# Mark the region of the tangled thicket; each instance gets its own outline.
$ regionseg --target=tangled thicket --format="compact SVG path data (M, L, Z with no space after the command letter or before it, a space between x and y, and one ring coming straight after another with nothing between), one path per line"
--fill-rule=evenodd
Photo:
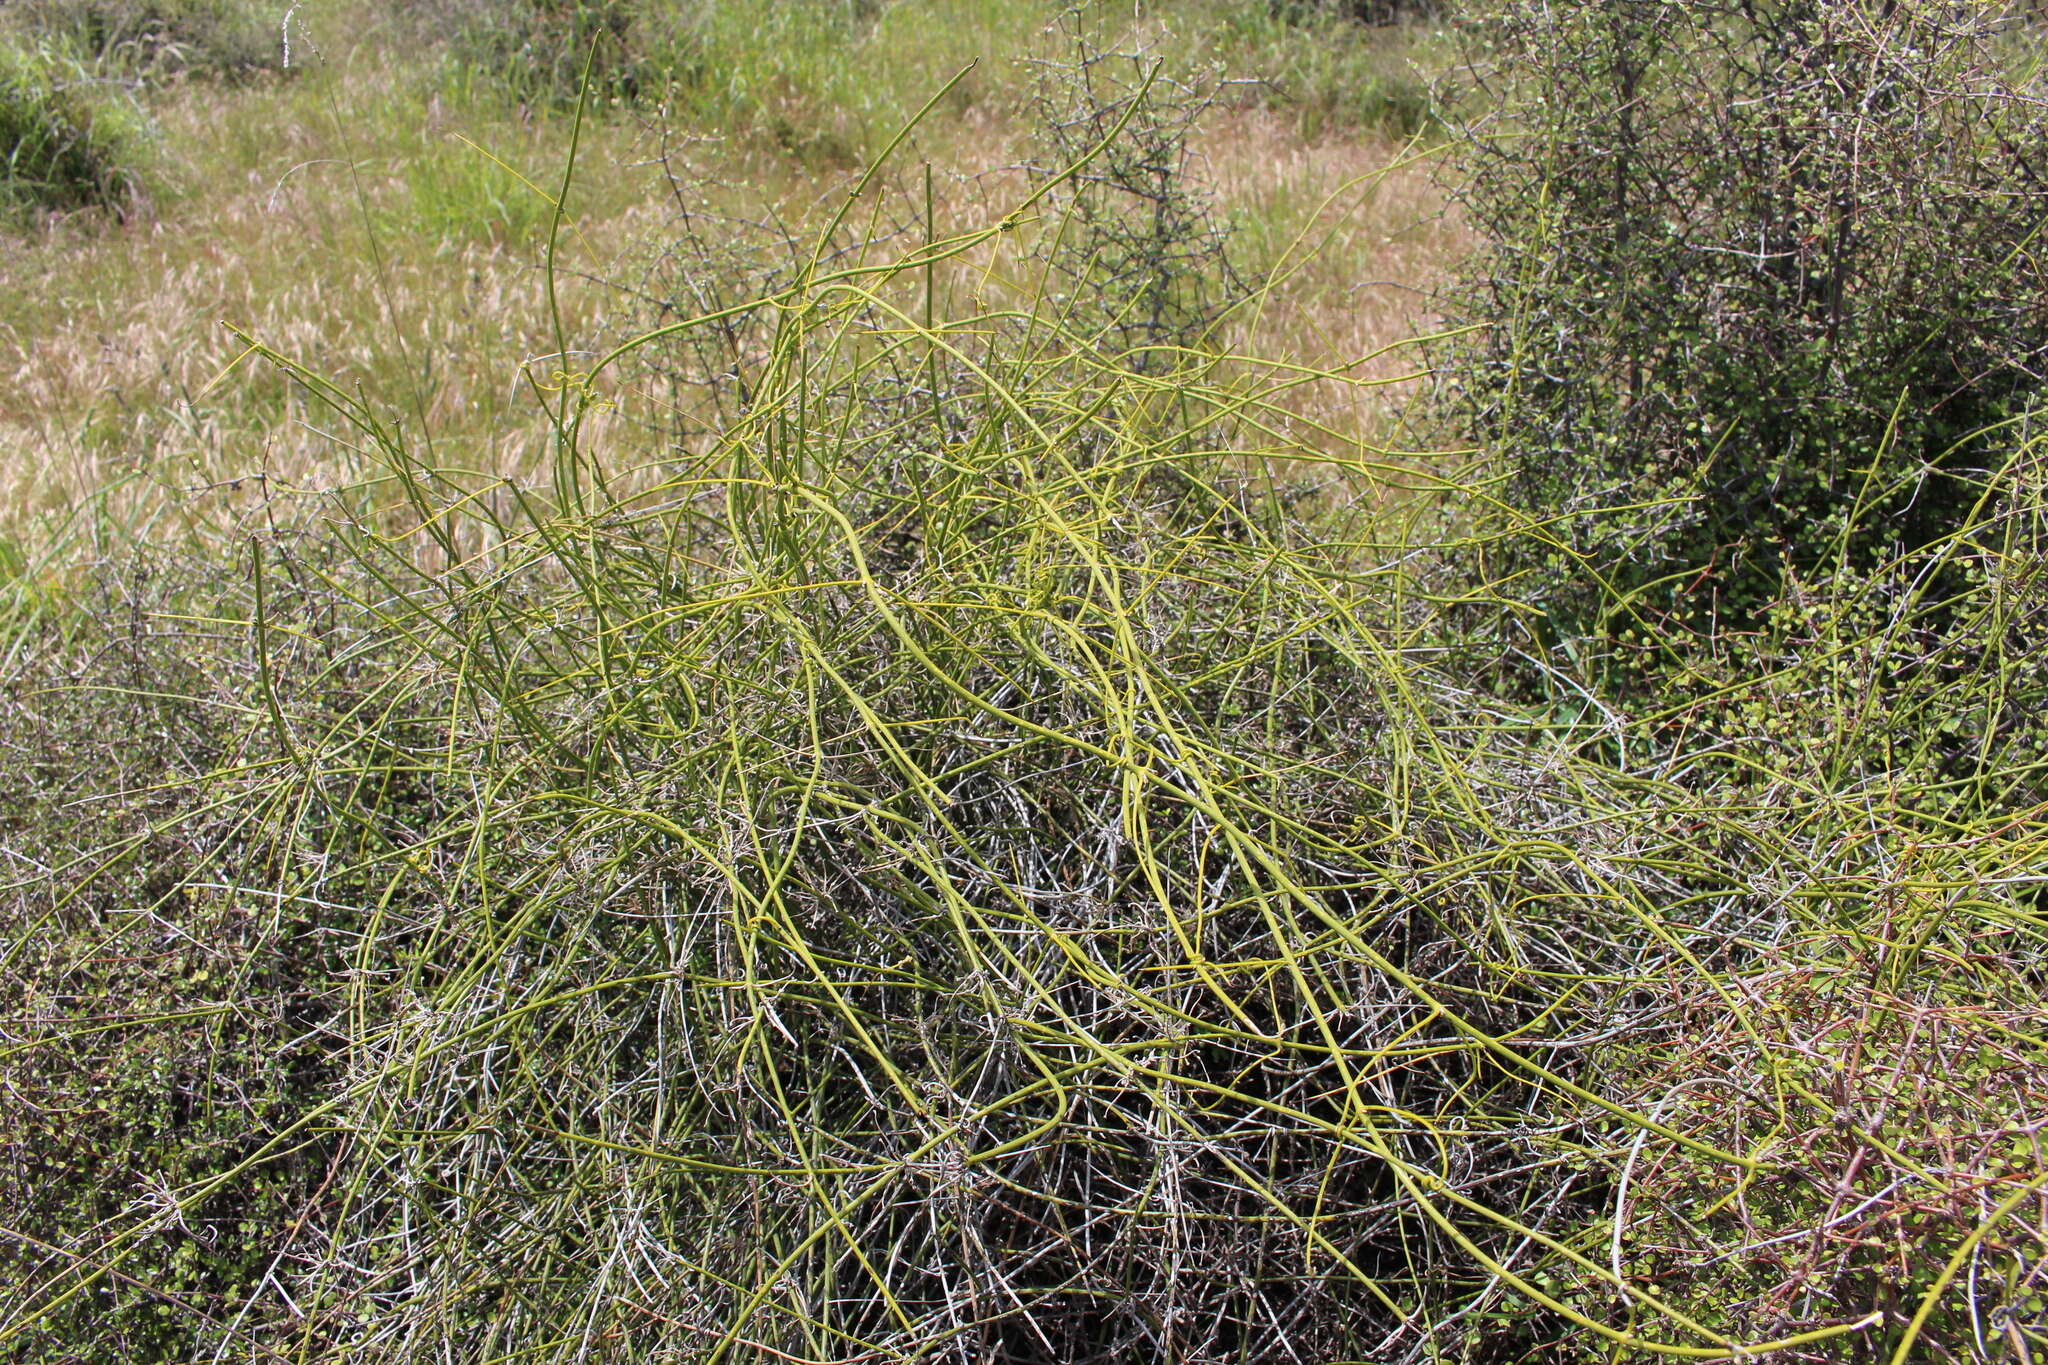
M1468 17L1460 107L1472 111L1466 206L1492 244L1463 307L1485 328L1453 367L1455 405L1504 463L1510 503L1537 523L1501 562L1564 630L1592 634L1635 611L1668 636L1752 624L1791 572L1864 567L1948 536L1983 494L1982 473L2030 435L2048 360L2048 288L2037 243L2048 200L2036 38L1997 5L1800 0L1713 5L1604 0L1569 5L1479 4Z
M1528 748L1387 638L1386 575L1355 577L1222 467L1198 428L1148 422L1163 386L1212 416L1268 398L1097 366L1047 332L1038 364L998 389L983 383L996 341L956 340L944 396L884 382L907 345L869 343L887 303L852 265L789 301L746 414L698 459L630 495L604 495L601 465L567 448L590 505L546 512L512 489L409 485L451 566L421 574L418 539L362 538L356 565L263 564L241 604L254 676L220 679L221 698L262 694L201 785L235 820L174 808L158 817L157 884L52 906L93 949L228 905L289 918L327 984L294 1009L315 1055L289 1109L243 1101L240 1149L50 1248L13 1249L44 1357L108 1323L104 1297L153 1317L143 1265L180 1244L245 1270L241 1301L217 1276L179 1290L184 1352L313 1344L325 1359L487 1358L568 1332L598 1346L659 1337L684 1358L1079 1360L1399 1359L1505 1309L1531 1263L1571 1253L1575 1227L1604 1195L1611 1132L1643 1133L1588 1085L1628 982L1699 970L1682 919L1636 935L1643 907L1677 895L1681 831L1627 816L1628 798L1561 753ZM225 1069L183 1082L199 1112L246 1082ZM247 1216L256 1179L294 1220ZM19 1150L24 1188L50 1172ZM347 682L373 656L379 682Z
M953 316L934 281L1043 213L1038 279L1083 279L1122 222L1093 212L1075 177L1140 114L1124 103L1006 216L971 231L852 232L863 181L830 226L735 289L729 274L580 371L533 376L553 432L553 480L538 489L449 467L381 407L269 348L251 347L344 423L377 465L315 518L278 514L220 564L159 558L8 570L0 834L12 866L0 926L0 1185L0 1235L0 1351L37 1365L88 1358L344 1361L1266 1362L1716 1359L1993 1361L2048 1350L2041 883L2048 842L2024 746L1982 744L1965 791L1958 745L1900 764L1870 715L1919 619L1849 594L1786 598L1768 666L1645 704L1542 660L1569 707L1453 671L1508 635L1470 629L1475 602L1526 613L1513 585L1457 577L1514 542L1477 516L1500 487L1436 459L1331 461L1290 438L1300 389L1345 378L1217 352L1209 326L1127 333L1123 313L1027 295ZM1965 606L2006 628L2026 615L2041 507L2040 443L2019 440L1945 543ZM1952 662L1912 675L1916 704L1950 721L2021 694L1963 682ZM614 461L630 422L669 436L658 463ZM113 1125L129 1134L118 1171L93 1145Z

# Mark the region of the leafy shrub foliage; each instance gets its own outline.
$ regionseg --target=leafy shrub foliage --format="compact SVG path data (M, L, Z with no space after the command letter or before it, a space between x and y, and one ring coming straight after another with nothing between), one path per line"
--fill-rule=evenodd
M1447 366L1453 407L1498 460L1509 502L1534 522L1507 557L1562 634L1586 634L1624 602L1662 631L1750 621L1777 594L1784 571L1810 573L1841 558L1862 565L1929 544L1955 528L1983 492L1974 474L2009 437L1988 432L2038 404L2048 343L2048 284L2037 237L2048 210L2048 110L2008 61L1994 7L1824 0L1689 4L1610 0L1557 5L1483 4L1466 25L1465 108L1478 110L1465 204L1491 243L1462 307L1483 328Z
M1786 570L1779 592L1748 632L1724 634L1712 652L1670 667L1671 648L1637 624L1618 631L1608 674L1660 683L1661 697L1701 739L1742 754L1750 780L1838 790L1911 791L1914 804L1966 818L1987 813L1998 817L2040 802L2048 766L2048 588L2039 569L2048 548L2048 502L2042 482L2047 446L2038 438L2020 445L1985 477L1984 496L1937 546L1860 567L1838 558L1809 572Z
M2048 1342L2048 1249L2039 1197L2048 1161L2038 1122L2038 1097L2048 1085L2048 1054L2039 1045L2038 985L1995 973L1965 986L1904 966L1899 955L1837 943L1838 958L1818 962L1774 953L1747 969L1743 1009L1687 991L1673 997L1674 1018L1684 1020L1685 1045L1657 1049L1644 1075L1646 1102L1661 1102L1676 1125L1760 1157L1759 1166L1733 1183L1670 1147L1646 1146L1617 1190L1615 1251L1636 1273L1661 1283L1672 1305L1730 1335L1755 1339L1822 1321L1870 1317L1872 1325L1846 1353L1839 1342L1777 1356L1788 1364L1892 1359L1943 1362L2027 1360ZM1899 906L1899 920L1917 930L1944 912L1937 896L1922 895ZM1977 887L1951 892L1969 910L1983 906ZM1589 1304L1607 1296L1590 1286Z
M1773 1358L1804 1362L2033 1359L2048 1341L2040 1193L2045 1177L2028 1097L2041 1089L2039 896L2009 889L2041 865L2028 825L2048 771L2042 388L2048 293L2036 245L2048 208L2040 85L1996 6L1803 0L1694 4L1483 4L1464 27L1465 73L1443 104L1471 135L1466 204L1489 244L1459 302L1474 330L1447 351L1442 396L1481 451L1502 533L1465 542L1476 626L1516 694L1583 751L1675 785L1645 799L1690 811L1703 840L1767 841L1767 857L1702 847L1721 872L1696 890L1734 912L1766 902L1764 935L1727 926L1726 965L1706 995L1684 985L1667 996L1670 1026L1632 1028L1607 1059L1606 1078L1676 1127L1749 1158L1740 1173L1650 1135L1606 1172L1606 1217L1583 1228L1591 1262L1657 1283L1663 1307L1708 1330L1749 1340L1852 1324L1852 1336L1794 1343ZM1546 1360L1617 1360L1548 1306L1524 1319ZM1578 1265L1560 1266L1559 1300L1616 1325L1641 1321ZM1902 851L1879 895L1842 886L1866 839ZM1915 852L1944 842L1938 885Z
M302 1128L335 1079L337 991L358 909L377 895L363 869L379 858L390 816L422 817L395 787L382 790L374 827L359 826L314 791L290 830L267 825L248 804L276 739L233 719L267 667L281 703L324 729L340 725L377 689L378 665L347 646L330 606L292 589L309 571L287 567L264 606L284 645L224 626L256 616L249 583L208 562L143 552L77 582L60 606L39 606L8 588L7 659L0 711L0 1028L0 1320L9 1335L0 1357L26 1365L93 1359L172 1360L251 1345L232 1320L255 1287L305 1257L317 1233L335 1150L327 1135ZM125 1228L115 1272L97 1274L114 1227ZM33 1285L46 1291L33 1320L20 1316ZM332 650L299 651L315 630ZM175 620L213 622L195 632Z

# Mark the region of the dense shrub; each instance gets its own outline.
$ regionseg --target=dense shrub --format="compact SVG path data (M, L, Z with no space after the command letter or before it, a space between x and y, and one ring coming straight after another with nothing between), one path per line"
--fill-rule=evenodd
M0 31L0 209L68 211L99 207L124 215L140 201L142 185L138 164L143 121L123 92L55 44L18 42Z
M26 1254L0 1293L0 1343L96 1356L288 1353L306 1361L569 1359L1054 1362L1503 1359L1531 1344L1626 1140L1687 1141L1600 1097L1602 1047L1634 1031L1638 981L1691 980L1757 905L1689 923L1693 833L1583 759L1531 744L1399 639L1402 557L1361 569L1347 533L1242 471L1271 449L1293 385L1142 362L1112 325L1052 300L944 320L918 235L901 255L848 230L753 299L680 323L542 389L555 423L554 487L536 489L440 467L376 406L275 355L386 463L366 493L397 502L247 586L161 614L208 634L190 678L138 681L137 692L189 694L222 738L186 761L204 798L158 815L160 882L79 876L77 936L103 943L115 923L215 938L230 906L270 908L286 931L231 943L237 961L291 982L313 1048L306 1093L237 1111L246 1143L218 1159L75 1155L51 1212L63 1252ZM25 959L16 1069L65 1104L64 1079L144 1069L175 1042L133 1028L111 1060L81 1028L62 957ZM631 355L665 349L692 429L657 470L618 469L597 412L640 391L610 377ZM88 1312L249 1199L154 1337ZM1719 1344L1592 1264L1593 1286L1645 1315L1609 1340ZM146 1112L150 1141L209 1143L225 1132ZM936 245L960 261L1003 240L994 223ZM234 1035L219 1047L226 1078L258 1051ZM238 985L260 1039L283 1034ZM169 1013L170 985L124 1018Z
M2048 338L2048 283L2035 242L2048 205L2048 112L2010 66L1993 8L1914 1L1876 6L1849 0L1781 0L1739 5L1606 1L1482 4L1466 25L1466 86L1451 107L1475 110L1465 208L1490 243L1459 306L1481 330L1446 365L1451 406L1498 463L1507 502L1530 519L1501 561L1563 636L1590 635L1624 603L1661 632L1749 623L1778 594L1784 574L1838 562L1864 567L1952 532L1983 491L1975 472L2011 441L1984 431L2037 405Z
M1979 491L1945 537L1887 552L1855 534L1813 566L1788 557L1748 632L1687 663L1701 689L1616 702L1558 664L1573 716L1492 694L1461 672L1439 606L1435 535L1491 493L1408 481L1397 456L1332 463L1302 438L1304 384L1356 378L1217 354L1228 255L1186 182L1188 111L1142 108L1143 65L1111 57L1048 93L1047 164L1065 169L1129 113L1118 142L999 213L946 212L878 172L819 216L736 225L677 168L645 325L613 352L585 348L554 308L528 376L551 463L539 478L479 471L411 405L252 346L370 467L309 526L278 496L218 555L0 556L0 1162L0 1358L39 1365L108 1360L807 1362L988 1365L1611 1364L1649 1358L1980 1361L2048 1358L2042 1232L2042 812L2017 800L2042 758L1983 738L2023 723L2044 682L2042 446L2015 431L1997 468L1942 473ZM421 190L407 202L443 229L511 229L496 179ZM1388 495L1318 499L1343 472ZM1614 657L1667 643L1616 633Z
M1099 333L982 316L949 332L950 358L875 349L886 284L873 264L778 290L762 347L742 357L746 402L633 496L619 497L577 411L608 400L588 376L564 393L560 506L510 486L406 475L408 523L483 551L420 574L415 544L367 535L331 586L390 637L429 643L393 696L446 708L427 743L281 721L297 754L241 802L294 820L301 770L408 834L372 921L352 938L347 1065L324 1122L346 1135L346 1208L284 1284L303 1321L261 1310L323 1360L495 1359L542 1341L634 1342L619 1358L1053 1362L1423 1360L1462 1348L1471 1310L1544 1295L1529 1250L1590 1216L1600 1185L1558 1148L1601 1149L1607 1111L1571 1098L1636 973L1687 973L1663 942L1632 939L1633 906L1677 896L1675 831L1621 817L1571 836L1589 865L1555 857L1551 826L1627 803L1583 764L1566 777L1508 728L1467 729L1449 763L1408 749L1413 733L1458 730L1464 698L1440 676L1378 646L1385 579L1334 563L1314 528L1232 472L1217 411L1262 399L1179 375L1175 402ZM429 766L475 802L448 822L388 811L393 774ZM420 463L366 408L330 391L399 470ZM1471 1359L1521 1330L1505 1318Z
M2038 1131L2038 1097L2048 1085L2048 1052L2039 1047L2039 986L2021 974L1988 973L1966 985L1947 979L1936 964L1904 964L1901 955L1836 943L1837 961L1778 952L1749 967L1744 984L1752 1005L1740 1017L1711 996L1677 992L1670 1003L1685 1026L1684 1046L1657 1049L1643 1082L1645 1103L1661 1102L1676 1125L1763 1158L1758 1170L1735 1186L1675 1148L1650 1145L1629 1168L1615 1209L1626 1230L1613 1244L1635 1271L1660 1283L1671 1305L1722 1331L1751 1340L1823 1322L1865 1318L1872 1324L1849 1345L1836 1340L1772 1357L1788 1365L1889 1361L1983 1362L2028 1360L2048 1341L2048 1249L2039 1197L2048 1155ZM1961 884L1949 894L1970 911L1991 908L1983 889ZM1942 912L1930 897L1904 907L1915 923ZM1958 870L1996 879L2004 848L1990 859ZM1607 1360L1606 1353L1585 1345L1563 1359Z
M379 790L367 827L312 775L287 826L268 823L250 803L276 751L276 733L246 726L240 700L266 670L281 705L337 736L389 677L319 602L292 588L308 571L292 564L267 593L264 647L227 623L255 615L250 581L205 560L139 552L71 578L61 599L0 596L7 662L0 686L0 1130L0 1358L23 1365L92 1360L185 1360L250 1344L235 1328L267 1280L306 1256L318 1235L335 1151L327 1136L302 1127L334 1081L349 931L374 893L371 874L392 822L427 816L397 785ZM377 725L389 740L404 720L383 711ZM307 648L312 629L325 633L325 648Z

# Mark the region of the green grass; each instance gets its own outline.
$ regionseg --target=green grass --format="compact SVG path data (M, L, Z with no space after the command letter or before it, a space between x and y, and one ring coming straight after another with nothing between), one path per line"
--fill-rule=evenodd
M458 141L452 146L407 161L402 172L410 209L395 216L392 226L400 232L415 232L446 243L472 239L528 246L543 236L554 213L547 191L534 184L531 177L476 145Z
M967 70L951 95L952 108L1014 117L1030 99L1029 67L1013 59L1045 59L1059 52L1058 9L1030 0L985 0L966 6L919 0L882 4L843 0L820 4L781 0L753 7L497 0L456 7L467 42L456 48L458 65L529 100L572 106L586 59L591 63L600 105L660 105L671 117L718 136L740 133L766 140L807 162L826 167L854 167L872 157L938 85ZM1191 79L1223 82L1230 103L1285 110L1305 140L1364 129L1406 136L1430 122L1425 72L1441 46L1427 24L1376 30L1329 14L1285 17L1266 6L1203 0L1126 10L1081 7L1105 38L1151 51Z
M4 24L54 37L110 71L154 82L199 78L245 81L283 67L283 12L243 0L18 0Z
M121 87L76 58L67 48L51 40L22 39L0 29L0 209L17 212L104 209L120 215L134 208L142 193L146 124Z

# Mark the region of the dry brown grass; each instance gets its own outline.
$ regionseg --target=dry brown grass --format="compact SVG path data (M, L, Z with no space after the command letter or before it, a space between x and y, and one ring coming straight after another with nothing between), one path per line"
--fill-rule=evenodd
M233 324L350 388L406 398L394 419L430 429L443 462L534 482L545 473L545 428L524 393L529 362L543 378L555 368L539 236L435 240L408 221L408 179L479 167L478 143L548 185L566 158L567 125L452 109L409 70L377 60L376 35L300 84L226 91L190 86L160 112L182 192L165 197L154 219L122 228L78 220L12 244L0 306L0 533L29 544L53 537L70 509L96 504L120 523L187 527L261 513L284 492L327 490L359 474L347 448L280 376L249 371L209 388L242 348L222 324ZM1298 410L1325 446L1344 447L1382 435L1413 359L1399 344L1431 326L1430 289L1465 241L1414 150L1368 135L1300 141L1288 116L1268 110L1216 108L1198 132L1198 164L1257 274L1271 273L1271 291L1221 339L1231 348L1347 371L1357 383L1320 382L1298 395ZM574 232L564 235L560 292L567 335L591 346L646 317L646 307L603 281L632 285L671 227L657 132L626 118L586 127ZM936 162L940 223L956 231L998 218L1022 194L1031 143L1013 102L980 98L928 126L877 200L877 221L914 222L922 212L919 157ZM766 138L702 138L670 163L735 217L773 218L801 230L846 179L843 167L797 156ZM1026 294L1020 233L954 264L942 284L963 306ZM625 465L659 454L630 419L615 432ZM658 415L625 394L628 419Z
M1220 204L1239 222L1271 289L1261 306L1235 321L1224 341L1236 353L1274 357L1333 375L1299 389L1291 406L1301 420L1293 435L1331 454L1360 458L1382 443L1397 442L1400 405L1412 393L1423 362L1414 342L1439 328L1438 295L1452 267L1470 249L1471 236L1438 184L1439 157L1426 142L1398 143L1382 139L1330 138L1303 144L1282 115L1259 109L1212 120L1199 143Z
M121 231L74 224L25 249L14 273L11 305L0 327L0 496L15 530L103 494L120 517L166 506L186 517L205 519L253 488L322 488L354 472L299 393L275 376L250 371L209 389L242 348L223 324L242 328L351 387L407 395L409 423L425 419L457 462L514 473L526 466L537 443L530 407L520 402L520 372L546 330L546 289L536 242L426 241L403 229L404 185L394 156L350 156L340 139L301 125L284 131L277 156L237 187L175 204L154 222ZM630 207L582 224L565 248L565 266L599 275L649 226L645 212ZM566 324L579 335L604 327L609 301L603 291L571 278L561 292Z

